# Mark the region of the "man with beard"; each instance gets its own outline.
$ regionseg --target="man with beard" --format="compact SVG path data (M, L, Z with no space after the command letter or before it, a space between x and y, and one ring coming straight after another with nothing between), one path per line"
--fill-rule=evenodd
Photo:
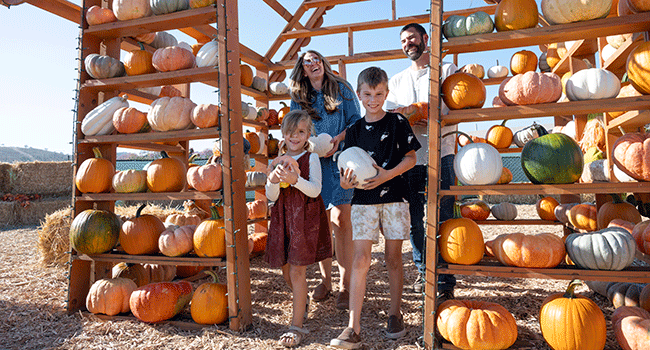
M410 66L390 79L389 84L389 93L386 100L385 109L403 114L404 108L416 102L429 102L429 52L426 47L429 37L423 27L416 23L411 23L404 26L400 32L401 44L403 51L412 62ZM410 191L408 199L411 223L410 235L412 247L413 260L419 272L417 279L412 286L414 292L419 293L423 291L426 266L425 257L425 240L424 217L425 193L427 178L428 145L426 120L413 125L413 130L422 148L416 152L417 162L415 166L404 175L410 187ZM448 189L454 180L453 161L455 150L455 135L450 135L441 140L441 189ZM453 275L443 274L438 277L438 295L441 300L452 299L456 281ZM454 196L446 196L441 199L439 220L441 222L453 217ZM443 63L441 69L441 76L442 80L456 71L457 67L452 63ZM456 126L444 126L441 131L441 135L456 130ZM441 113L446 115L449 110L441 100Z

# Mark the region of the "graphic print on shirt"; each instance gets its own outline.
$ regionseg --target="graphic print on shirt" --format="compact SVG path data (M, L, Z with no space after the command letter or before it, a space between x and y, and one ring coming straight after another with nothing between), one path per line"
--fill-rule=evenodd
M380 139L380 141L384 141L389 135L389 134L387 131L383 133Z

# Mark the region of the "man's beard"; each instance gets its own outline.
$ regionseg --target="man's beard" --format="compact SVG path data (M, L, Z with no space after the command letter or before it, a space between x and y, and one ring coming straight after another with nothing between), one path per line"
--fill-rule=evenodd
M426 48L425 42L421 41L416 47L416 49L413 53L409 50L414 46L410 46L406 48L405 54L413 61L415 61L419 59L424 52Z

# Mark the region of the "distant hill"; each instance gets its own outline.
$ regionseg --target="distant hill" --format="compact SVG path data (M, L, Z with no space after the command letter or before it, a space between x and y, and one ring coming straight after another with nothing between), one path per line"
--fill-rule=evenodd
M71 155L39 149L28 147L0 147L0 162L7 163L42 161L68 161L72 159Z

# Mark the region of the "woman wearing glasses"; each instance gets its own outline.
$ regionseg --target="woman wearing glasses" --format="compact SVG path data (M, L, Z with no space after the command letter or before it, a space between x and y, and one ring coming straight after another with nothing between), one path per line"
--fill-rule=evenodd
M352 258L352 232L350 216L352 189L347 190L341 189L338 168L331 156L340 149L339 145L345 138L345 129L360 118L360 106L354 91L346 80L333 73L331 66L321 54L313 50L309 50L299 56L290 77L291 110L300 109L307 111L313 120L316 134L326 133L332 136L332 150L321 159L322 177L322 195L334 237L334 248L340 274L339 293L335 306L340 309L347 309L349 304L349 288ZM331 258L319 263L323 280L315 289L312 295L313 300L320 301L329 298L332 290L331 273Z

